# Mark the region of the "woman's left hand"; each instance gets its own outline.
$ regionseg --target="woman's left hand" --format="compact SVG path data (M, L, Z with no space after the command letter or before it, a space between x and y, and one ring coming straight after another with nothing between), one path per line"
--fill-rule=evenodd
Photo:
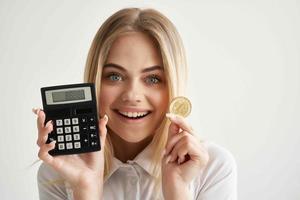
M165 193L173 193L180 188L185 187L187 188L189 183L195 178L206 165L209 159L209 156L207 150L197 137L194 135L193 130L183 117L176 115L168 113L166 116L170 119L171 123L169 127L168 138L166 146L162 160L162 184L164 196L170 196Z

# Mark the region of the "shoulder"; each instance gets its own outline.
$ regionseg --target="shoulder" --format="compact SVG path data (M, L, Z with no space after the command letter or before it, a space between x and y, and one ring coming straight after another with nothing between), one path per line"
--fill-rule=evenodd
M195 199L213 199L217 200L221 199L236 200L237 192L237 167L235 159L231 152L225 148L215 143L206 141L201 143L206 149L209 155L209 160L206 166L202 169L200 171L198 178L195 179L193 184L195 195Z
M228 168L228 170L235 170L236 168L236 162L234 157L232 153L227 149L215 143L207 141L206 141L202 143L206 148L208 152L209 156L209 158L208 167L217 166L223 166L224 168Z
M209 155L209 159L208 163L205 168L201 170L200 176L195 180L196 192L197 199L224 199L224 197L231 197L225 199L236 199L237 177L237 167L235 159L233 155L230 151L223 147L215 143L206 141L202 143L206 148Z

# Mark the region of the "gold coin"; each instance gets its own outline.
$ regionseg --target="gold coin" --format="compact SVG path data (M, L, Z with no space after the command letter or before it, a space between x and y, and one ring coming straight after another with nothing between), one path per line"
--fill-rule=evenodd
M182 96L177 96L179 97L175 97L171 102L169 107L169 111L174 114L179 115L183 117L187 117L190 114L191 110L191 103L187 98Z

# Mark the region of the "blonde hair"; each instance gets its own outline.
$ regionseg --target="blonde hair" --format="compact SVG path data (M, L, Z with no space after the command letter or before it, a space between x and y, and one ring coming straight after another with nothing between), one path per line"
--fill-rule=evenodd
M184 95L187 78L187 67L185 53L182 41L173 23L161 13L153 9L127 8L118 11L107 19L102 25L95 35L88 54L84 75L84 82L95 83L97 99L98 98L100 97L101 79L102 68L108 56L110 48L115 40L123 34L130 32L141 32L150 36L157 44L161 54L164 68L168 83L169 97L169 101L176 96ZM165 119L158 128L155 134L151 144L155 146L155 149L152 160L153 166L153 171L158 181L161 178L160 171L161 154L165 146L167 138L167 134L169 122ZM109 135L108 133L104 150L105 160L105 167L104 176L107 176L111 168L111 162L113 154L113 149ZM100 101L98 100L98 107Z

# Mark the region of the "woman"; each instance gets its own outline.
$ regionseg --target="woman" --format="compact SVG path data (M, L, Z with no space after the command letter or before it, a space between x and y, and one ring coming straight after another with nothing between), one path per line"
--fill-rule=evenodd
M167 18L157 11L152 9L144 9L131 8L118 11L106 20L97 33L92 43L87 60L84 77L84 82L95 82L99 112L102 117L99 121L100 136L102 151L75 155L51 157L47 152L55 147L55 142L45 144L48 134L53 128L50 120L44 127L45 113L39 109L33 109L38 117L38 132L39 158L44 161L38 172L38 182L40 199L106 199L173 199L236 199L236 169L234 159L227 150L209 142L200 141L191 127L184 118L168 113L168 105L174 97L184 95L187 70L184 49L179 35L175 27Z

